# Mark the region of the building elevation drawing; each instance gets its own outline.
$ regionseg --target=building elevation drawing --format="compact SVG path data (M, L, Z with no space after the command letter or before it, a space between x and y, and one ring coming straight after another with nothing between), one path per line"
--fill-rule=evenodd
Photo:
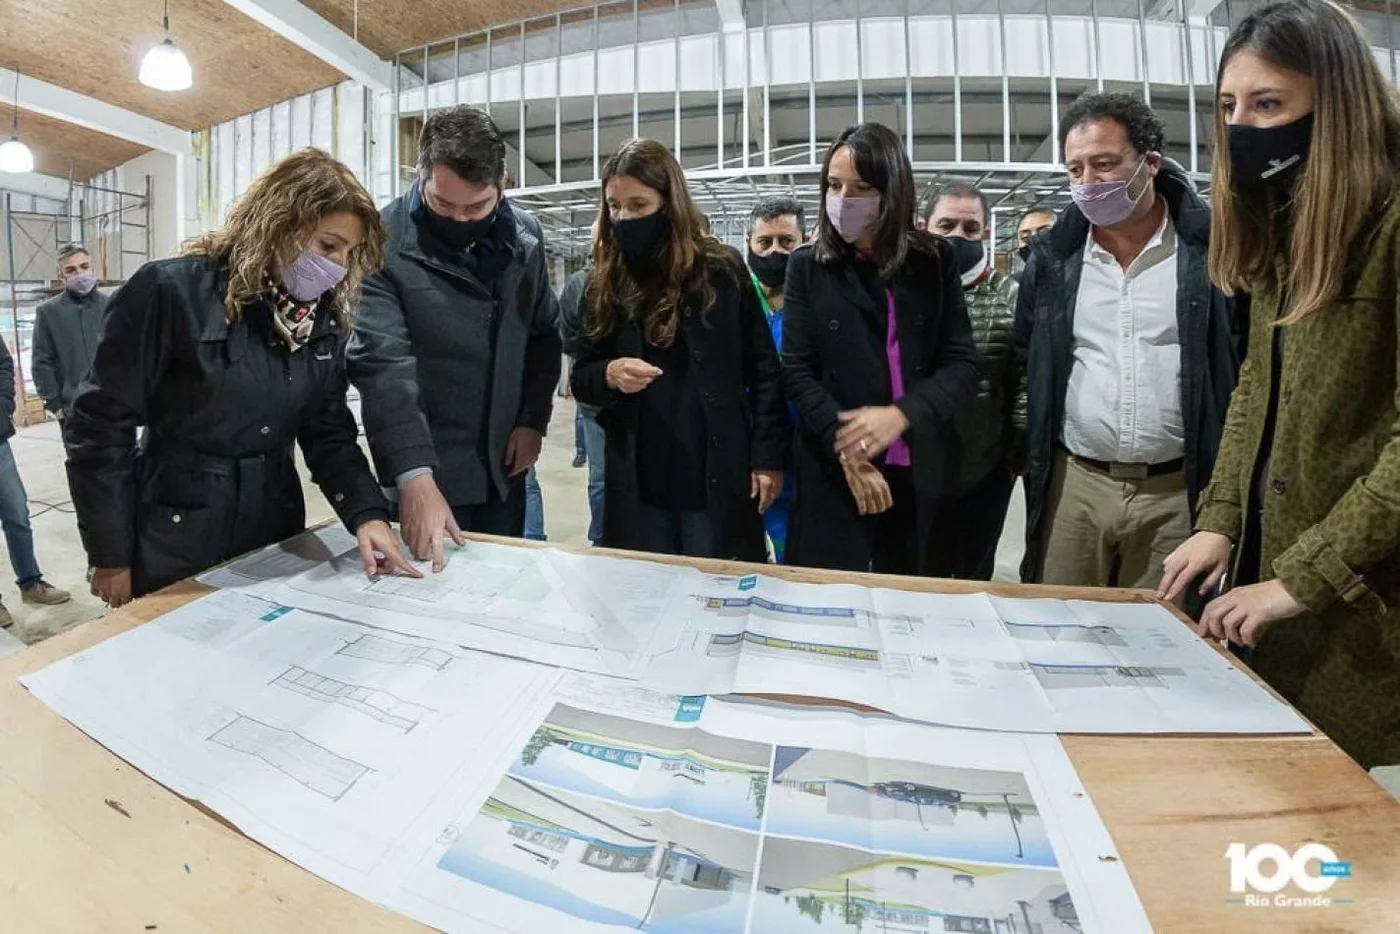
M437 670L444 670L454 658L450 653L437 649L404 643L373 635L364 635L340 649L336 654L394 665L414 665Z

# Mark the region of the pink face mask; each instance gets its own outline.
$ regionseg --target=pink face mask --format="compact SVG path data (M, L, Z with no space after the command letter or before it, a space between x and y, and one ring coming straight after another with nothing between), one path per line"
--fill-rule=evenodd
M825 203L827 217L843 240L849 243L854 243L864 234L877 224L881 208L881 198L878 194L869 196L847 197L828 190Z

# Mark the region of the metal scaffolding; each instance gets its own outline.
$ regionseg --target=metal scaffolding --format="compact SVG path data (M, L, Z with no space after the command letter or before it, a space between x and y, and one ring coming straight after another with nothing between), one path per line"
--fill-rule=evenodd
M17 422L29 425L46 417L30 378L30 353L35 315L39 305L58 294L63 285L57 280L58 252L65 243L81 242L89 249L100 288L112 288L119 285L151 257L151 181L147 176L143 193L134 193L85 184L70 184L67 199L55 201L3 191L3 243L0 247L0 304L4 337L15 363Z

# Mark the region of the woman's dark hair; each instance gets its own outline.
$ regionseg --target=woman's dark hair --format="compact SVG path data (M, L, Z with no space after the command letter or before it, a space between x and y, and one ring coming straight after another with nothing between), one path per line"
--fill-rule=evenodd
M834 155L843 148L849 149L854 167L864 181L881 194L881 209L873 235L874 254L881 280L890 281L903 264L912 242L924 251L932 252L932 239L912 230L916 206L916 192L911 165L898 134L880 123L863 123L846 128L829 147L824 158L820 187L818 231L814 255L818 262L829 263L852 256L855 248L844 241L828 217L825 202L829 187L828 172Z
M715 291L708 274L711 262L719 262L739 281L734 254L708 231L704 217L690 196L682 168L670 150L658 141L638 138L626 141L604 166L600 186L600 209L593 240L593 262L588 282L585 333L595 341L611 333L624 318L637 317L647 342L657 347L670 347L679 325L683 295L699 293L701 314L706 313L715 301ZM670 220L668 235L659 247L654 274L640 281L629 267L613 231L613 222L607 206L607 187L611 179L626 175L661 194L660 212Z

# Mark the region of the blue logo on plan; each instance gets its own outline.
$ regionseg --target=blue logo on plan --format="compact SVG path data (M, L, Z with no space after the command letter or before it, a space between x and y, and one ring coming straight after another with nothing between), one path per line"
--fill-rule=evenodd
M705 701L705 696L681 696L674 720L678 722L694 722L699 720Z
M1319 873L1321 877L1350 878L1352 874L1351 869L1351 865L1349 861L1345 861L1327 862L1325 861L1320 863Z
M264 622L272 622L291 612L293 608L279 606L259 619Z
M747 591L755 589L757 582L757 575L748 575L739 579L739 591Z

